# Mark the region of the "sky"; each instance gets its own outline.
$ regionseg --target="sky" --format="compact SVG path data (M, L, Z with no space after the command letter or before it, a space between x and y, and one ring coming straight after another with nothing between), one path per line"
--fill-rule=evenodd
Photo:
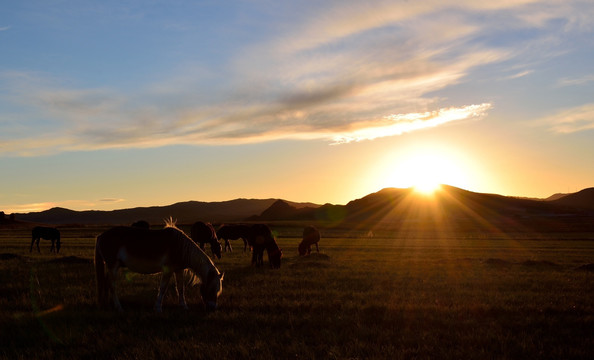
M0 19L0 210L6 213L39 211L58 206L76 210L102 210L171 204L182 201L223 201L238 198L280 198L292 201L343 204L386 187L412 187L424 182L438 182L477 192L544 198L556 193L575 192L594 185L594 3L590 0L320 1L143 1L32 0L2 2Z

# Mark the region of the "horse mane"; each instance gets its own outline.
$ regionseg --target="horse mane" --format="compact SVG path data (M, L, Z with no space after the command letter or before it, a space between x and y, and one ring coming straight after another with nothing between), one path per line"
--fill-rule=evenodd
M171 215L169 218L167 218L163 219L165 223L165 228L173 228L177 229L181 231L176 225L177 221L177 219L174 220Z

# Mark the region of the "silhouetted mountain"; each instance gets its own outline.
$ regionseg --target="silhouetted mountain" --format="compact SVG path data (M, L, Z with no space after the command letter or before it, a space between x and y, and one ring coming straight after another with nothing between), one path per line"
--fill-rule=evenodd
M450 186L443 185L432 197L418 194L411 188L407 189L387 188L341 205L326 204L321 206L309 203L297 203L276 199L257 200L251 199L239 199L222 202L203 202L189 201L161 207L149 207L108 211L76 211L60 208L55 208L42 212L16 215L16 219L30 222L56 224L129 224L142 218L152 224L162 223L164 218L171 216L181 224L188 224L198 220L211 222L272 221L300 221L315 222L332 226L373 228L378 225L400 229L435 229L445 227L449 229L469 229L517 231L577 231L594 230L594 188L585 189L579 192L548 201L473 192Z
M170 216L177 220L180 224L198 221L221 222L228 222L241 221L251 216L261 213L275 203L277 199L238 199L222 202L202 202L194 201L182 202L166 206L142 207L109 211L97 211L93 210L83 211L75 211L62 208L53 208L45 211L25 214L16 214L17 219L25 221L52 224L130 224L135 221L142 219L152 224L163 223L163 219ZM293 207L316 206L310 203L290 203Z
M594 188L588 188L578 192L566 195L550 202L560 205L571 207L584 209L589 210L594 210Z
M568 195L570 194L564 193L556 193L542 200L547 201L551 201L559 199Z
M284 202L277 202L259 216L251 219L261 221L290 220L305 220L339 224L352 227L364 226L415 227L427 229L439 225L453 229L457 228L490 229L496 228L508 231L518 231L546 229L566 230L571 229L576 230L593 227L594 223L589 224L585 216L589 218L591 214L584 212L584 203L588 204L590 192L578 193L559 205L555 202L503 196L495 194L476 193L450 186L443 185L433 196L425 196L417 193L411 188L407 189L387 188L352 201L343 206L327 204L317 208L297 209Z
M312 205L298 208L299 207L294 206L283 200L278 200L258 216L253 216L247 219L253 221L265 220L269 221L286 220L304 220L311 219L316 210L320 206L313 207Z

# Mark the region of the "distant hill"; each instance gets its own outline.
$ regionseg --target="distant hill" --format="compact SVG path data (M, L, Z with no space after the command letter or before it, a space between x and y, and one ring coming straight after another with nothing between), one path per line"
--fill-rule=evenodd
M345 205L332 205L328 204L315 208L294 208L287 203L277 202L258 216L251 218L258 221L300 220L334 223L352 227L362 226L366 227L383 226L405 228L413 226L426 228L446 225L450 228L483 229L513 231L540 230L555 231L594 229L594 207L592 203L594 192L587 189L581 192L569 195L555 201L547 201L504 196L495 194L477 193L442 184L441 190L435 193L433 197L422 196L411 189L387 188L352 201Z
M442 185L441 189L432 196L421 195L410 189L387 188L352 201L344 205L297 203L279 199L239 199L221 202L182 202L167 206L143 207L109 211L77 211L61 208L54 208L43 212L15 215L17 220L37 223L58 224L126 224L142 219L152 224L163 224L163 219L171 216L181 224L188 224L200 220L214 223L252 221L268 222L289 221L307 222L327 226L374 228L380 226L401 229L480 229L490 231L594 231L594 188L588 188L576 193L564 195L552 200L531 199L473 192L451 186Z
M232 222L241 221L251 216L260 214L277 201L277 199L237 199L223 202L202 202L194 201L182 202L166 206L142 207L109 211L97 211L93 210L83 211L75 211L57 207L45 211L22 214L15 214L16 218L22 221L51 224L130 224L135 221L142 219L152 224L163 223L163 219L171 216L181 224L198 221L219 222ZM318 206L311 203L302 203L288 202L292 207L297 208L306 206L313 207Z
M594 188L588 188L575 193L568 194L557 199L550 201L555 204L569 207L580 208L590 210L594 210Z
M545 201L551 201L559 199L568 195L570 194L564 193L557 193L552 195L547 198L543 199Z

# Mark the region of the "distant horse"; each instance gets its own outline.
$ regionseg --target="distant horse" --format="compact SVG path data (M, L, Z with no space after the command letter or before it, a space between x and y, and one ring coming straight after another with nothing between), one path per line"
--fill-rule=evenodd
M143 220L139 220L131 224L132 227L147 229L150 229L150 225L147 221Z
M203 251L206 243L210 243L213 254L219 259L221 258L221 246L218 240L216 232L211 224L198 221L194 223L191 228L191 238L195 243L199 245Z
M225 243L225 251L232 252L232 248L229 240L234 240L239 238L243 239L244 245L244 252L247 251L248 241L250 234L250 226L246 225L236 224L231 225L222 225L217 232L218 239L224 239Z
M320 232L315 227L311 226L306 226L303 231L303 238L301 242L298 246L298 251L300 256L309 255L311 252L311 246L315 244L317 252L319 253L319 249L318 244L320 240Z
M60 247L61 249L60 233L58 229L50 227L37 226L32 229L32 239L30 249L31 253L35 242L37 247L38 252L40 252L39 243L40 239L50 240L52 244L51 247L50 252L54 252L59 253Z
M215 266L211 259L184 233L173 225L164 229L152 230L130 227L115 227L106 231L97 237L95 251L95 265L99 306L107 305L110 292L112 293L113 304L117 310L123 311L116 292L116 279L119 268L126 267L132 271L145 274L162 273L159 290L155 306L157 312L162 312L162 300L173 273L177 283L180 306L187 310L184 294L183 272L188 268L193 275L193 283L196 283L196 275L200 280L200 293L208 311L215 310L217 300L222 291L223 276Z
M251 228L251 235L249 239L249 242L252 247L252 265L259 266L263 265L263 254L265 248L266 250L271 268L280 268L281 262L282 252L275 240L269 227L263 224L254 224Z

